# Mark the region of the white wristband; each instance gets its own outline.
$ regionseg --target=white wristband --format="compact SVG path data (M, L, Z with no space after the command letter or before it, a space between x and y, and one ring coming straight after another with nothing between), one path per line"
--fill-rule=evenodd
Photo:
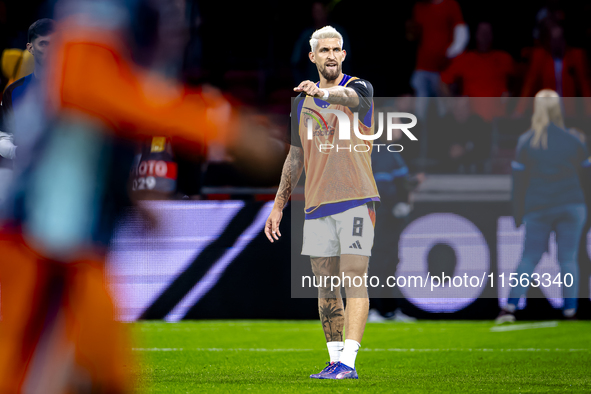
M11 139L0 139L0 156L11 160L15 158L15 153L16 147L13 143Z
M322 99L326 99L329 98L329 91L326 89L319 89L324 92L323 97L322 95Z

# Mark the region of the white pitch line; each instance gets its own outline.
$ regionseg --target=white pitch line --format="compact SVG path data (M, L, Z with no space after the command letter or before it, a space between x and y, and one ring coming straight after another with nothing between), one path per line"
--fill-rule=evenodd
M534 323L522 324L511 325L499 326L495 326L490 329L491 332L501 332L512 331L532 329L556 327L559 323L555 321L549 322Z
M449 351L470 352L589 352L591 349L587 349L535 348L496 349L482 348L443 348L425 349L405 348L373 349L361 348L360 351L387 352L445 352ZM281 349L253 348L132 348L132 351L151 352L176 352L185 351L208 352L285 352L293 352L320 351L320 349L297 349L293 348Z
M314 349L277 349L255 348L132 348L132 351L156 351L154 352L163 351L197 351L212 352L235 351L239 351L262 352L281 352L304 351L311 351Z

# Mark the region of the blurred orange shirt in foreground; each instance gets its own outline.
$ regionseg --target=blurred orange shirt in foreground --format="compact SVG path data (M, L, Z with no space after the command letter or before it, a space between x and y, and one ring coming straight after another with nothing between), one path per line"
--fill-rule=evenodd
M92 251L94 244L84 243L65 251L59 259L49 258L34 247L35 240L21 234L25 229L15 226L0 230L0 273L3 322L0 326L0 392L85 392L118 393L129 392L130 345L127 341L124 326L113 321L113 302L105 285L104 250ZM147 135L174 136L199 144L228 127L232 119L231 106L220 94L191 89L139 69L133 62L125 45L123 32L84 21L83 17L61 21L52 40L54 51L49 62L43 89L46 107L44 122L51 127L53 119L82 119L83 123L98 124L104 133L114 133L123 138L139 139ZM39 168L43 166L44 155L34 156ZM104 180L88 179L89 185L94 186ZM69 156L69 167L81 164ZM111 204L122 203L112 199ZM79 390L78 384L87 390Z
M176 136L190 141L201 142L208 136L212 137L228 126L231 116L231 107L220 94L207 94L200 90L186 87L167 79L153 75L135 66L117 33L103 29L81 26L77 22L65 20L59 27L54 38L55 52L49 71L48 101L56 112L67 113L78 112L101 122L116 133L126 137L156 135L169 137Z

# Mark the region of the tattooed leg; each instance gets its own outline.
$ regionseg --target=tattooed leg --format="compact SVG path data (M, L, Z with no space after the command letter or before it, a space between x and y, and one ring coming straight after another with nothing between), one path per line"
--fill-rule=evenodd
M318 301L319 313L325 336L327 342L343 341L344 313L343 303L340 292L340 288L331 291L330 281L327 282L328 286L321 286L317 289L319 290ZM333 257L323 257L311 258L312 269L318 283L324 284L324 276L338 276L340 271L340 266L339 256Z

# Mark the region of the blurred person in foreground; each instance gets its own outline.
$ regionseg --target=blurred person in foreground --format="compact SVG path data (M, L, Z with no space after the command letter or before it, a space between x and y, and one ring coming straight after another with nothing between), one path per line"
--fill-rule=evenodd
M12 167L16 152L16 146L14 142L14 135L15 123L24 119L15 119L13 109L25 96L29 89L33 89L45 78L46 70L45 66L48 55L51 48L51 37L54 30L54 21L46 18L38 20L31 25L28 30L28 41L26 47L27 51L34 57L34 72L16 81L8 86L5 90L2 97L2 121L0 135L0 203L4 200L13 175Z
M464 21L460 7L455 0L418 0L413 9L412 19L407 24L407 39L412 41L419 40L415 70L411 78L411 84L414 89L417 98L416 105L417 116L422 119L427 113L428 101L424 98L440 96L440 74L449 64L450 60L462 53L469 41L469 30ZM440 105L440 115L443 112Z
M574 318L577 310L579 276L578 267L578 250L584 223L587 215L586 201L591 187L591 159L585 145L577 135L565 130L560 100L556 92L547 89L538 92L534 100L534 110L531 129L519 138L515 161L512 163L513 173L513 187L512 194L513 214L517 228L525 222L525 236L522 257L516 271L519 280L517 286L511 288L507 305L502 309L496 323L511 322L515 321L515 312L520 298L526 295L528 286L523 286L521 282L522 275L526 275L533 285L542 283L544 273L540 274L534 273L534 269L547 249L551 232L555 231L560 269L561 281L566 281L565 276L570 274L573 286L564 286L563 291L564 303L563 312L564 318Z
M284 208L305 167L306 172L305 195L305 216L302 255L309 255L316 280L329 276L362 277L367 274L369 258L373 244L375 217L375 202L380 199L371 168L372 141L362 139L351 132L351 140L341 140L336 136L339 124L337 115L319 113L325 109L343 111L353 124L357 112L357 130L364 135L373 135L373 87L368 81L342 73L342 64L346 57L341 34L329 25L314 32L310 40L311 51L308 58L317 66L320 81L316 83L308 80L300 83L294 90L299 93L292 108L291 147L285 162L273 209L265 225L265 234L272 243L281 236L279 228ZM330 360L321 372L309 376L315 379L358 379L355 362L365 328L369 307L367 286L357 287L344 280L347 304L344 310L340 287L334 289L327 283L318 286L318 308L327 344ZM364 145L368 150L348 152L345 147ZM308 121L314 128L314 139L308 139ZM340 151L322 148L328 144L339 147ZM319 116L323 117L324 123L311 121ZM343 328L347 333L343 343Z
M148 28L143 32L158 31L167 18L162 10L171 4L164 1L126 3L114 0L94 1L61 0L55 7L57 26L52 41L52 55L47 60L45 81L26 93L14 116L28 116L15 132L18 147L15 180L2 212L3 220L0 235L0 274L2 297L2 323L0 327L0 392L87 393L120 393L129 391L130 348L122 324L114 322L113 303L105 283L104 267L106 250L119 214L131 203L126 188L136 142L149 136L176 137L199 144L206 138L231 127L246 127L223 97L218 92L190 88L164 78L156 71L163 68L142 69L131 59L141 58L134 50L140 47L133 37L134 25ZM158 41L179 38L168 30L145 49L160 61L175 42L166 41L157 46ZM159 25L147 24L145 20L131 20L129 15L146 15L135 7L146 7L160 16ZM168 25L182 27L182 19ZM181 7L175 14L180 18L184 13Z
M473 111L487 121L491 121L495 117L505 115L505 110L500 100L494 98L509 96L509 82L514 73L514 62L510 55L504 51L493 49L493 42L494 38L492 24L488 22L480 22L476 28L475 39L475 49L464 52L452 60L448 68L441 73L442 89L445 96L451 96L452 85L457 85L455 96L465 96L477 98L469 101Z

